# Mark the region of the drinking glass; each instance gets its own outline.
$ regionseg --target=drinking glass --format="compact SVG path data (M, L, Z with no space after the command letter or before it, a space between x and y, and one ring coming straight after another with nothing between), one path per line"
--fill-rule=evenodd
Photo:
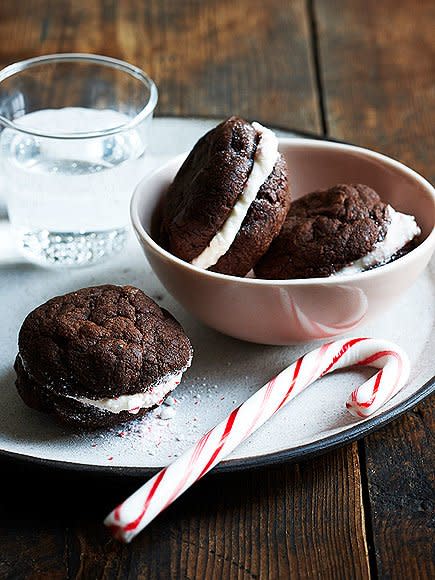
M125 62L103 56L87 54L57 54L38 57L13 64L0 71L0 160L4 194L13 233L23 253L33 262L53 266L80 266L94 263L123 247L127 237L129 199L135 186L144 173L144 155L147 149L151 121L158 97L156 85L142 70Z

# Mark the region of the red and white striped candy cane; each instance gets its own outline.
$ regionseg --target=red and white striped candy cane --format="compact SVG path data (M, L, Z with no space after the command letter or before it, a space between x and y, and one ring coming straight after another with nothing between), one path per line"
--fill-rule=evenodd
M115 537L128 543L163 510L168 506L196 481L202 477L231 452L253 432L300 392L320 377L335 370L352 365L372 366L380 369L375 375L353 391L346 405L351 414L364 418L372 414L401 389L408 379L410 367L406 353L393 343L384 340L367 338L352 338L328 343L304 355L265 385L245 402L231 412L227 418L205 434L198 442L175 461L152 478L107 516L104 523L110 528Z

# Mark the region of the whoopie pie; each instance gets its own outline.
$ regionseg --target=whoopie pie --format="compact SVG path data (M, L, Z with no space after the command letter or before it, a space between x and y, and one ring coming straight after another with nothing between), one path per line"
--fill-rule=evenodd
M32 311L26 318L19 333L18 352L15 363L17 390L26 404L36 409L55 414L65 422L79 424L92 428L120 423L143 414L161 403L164 399L179 383L184 372L191 364L192 348L188 338L180 325L170 313L160 307L139 289L132 286L103 285L83 289L53 298Z
M352 274L377 267L398 258L413 248L420 231L414 217L396 211L389 205L383 202L377 192L368 186L361 184L339 184L329 189L313 192L294 201L279 235L273 242L265 255L260 259L255 268L255 273L258 278L273 279L286 279L320 277L326 277L331 275Z
M274 238L278 235L290 206L290 196L286 163L278 148L278 139L272 131L255 122L250 123L238 117L233 116L212 129L197 142L175 177L167 192L162 213L160 236L162 245L176 256L201 268L236 276L245 276L266 251Z

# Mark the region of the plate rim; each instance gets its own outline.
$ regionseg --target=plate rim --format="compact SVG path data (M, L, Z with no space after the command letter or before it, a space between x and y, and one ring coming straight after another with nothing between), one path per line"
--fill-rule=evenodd
M315 441L287 449L265 454L236 459L224 460L210 471L216 474L258 469L267 466L306 460L360 439L369 434L382 428L414 407L435 392L435 374L421 387L405 400L380 414L354 425L346 430ZM0 449L0 458L7 458L23 463L69 471L104 475L136 477L154 475L164 467L163 465L152 467L122 466L98 465L43 458Z
M256 456L225 460L218 464L210 473L217 474L259 469L267 466L306 460L358 440L373 432L377 431L405 413L430 396L435 390L435 375L434 375L416 391L402 402L375 416L332 435L298 446ZM135 477L144 477L153 475L165 466L148 467L99 465L44 458L26 454L0 449L0 459L9 459L21 464L52 468L62 471L88 474ZM352 144L348 142L301 130L270 124L272 129L292 133L299 136L319 140ZM181 116L166 114L156 118L195 120L215 120L220 123L219 117L209 116Z

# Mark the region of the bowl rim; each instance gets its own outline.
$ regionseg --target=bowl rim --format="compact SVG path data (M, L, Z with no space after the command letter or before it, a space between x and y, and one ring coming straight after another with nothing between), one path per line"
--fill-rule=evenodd
M423 242L410 252L397 260L374 269L340 277L333 276L302 279L263 279L240 277L214 272L197 267L179 258L163 248L150 236L142 224L139 215L139 208L142 198L146 193L146 184L159 174L164 172L170 167L186 158L189 152L184 152L173 157L146 176L137 185L133 193L130 204L130 216L133 227L139 239L155 252L175 265L204 278L238 283L247 286L310 286L314 284L331 285L341 285L345 283L373 279L384 273L391 272L407 265L428 251L435 249L435 222L432 230ZM406 174L423 187L430 194L435 212L435 189L430 182L418 173L401 162L384 154L359 146L332 141L297 137L279 138L279 146L302 147L335 150L358 153L387 165Z

